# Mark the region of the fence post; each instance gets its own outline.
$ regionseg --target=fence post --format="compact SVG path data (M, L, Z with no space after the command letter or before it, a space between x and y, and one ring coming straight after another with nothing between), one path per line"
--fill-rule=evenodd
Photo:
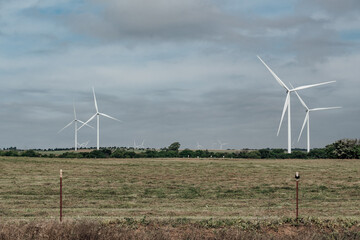
M60 222L62 222L62 169L60 169Z
M295 175L296 183L296 220L298 220L298 185L300 177L299 173L297 171Z

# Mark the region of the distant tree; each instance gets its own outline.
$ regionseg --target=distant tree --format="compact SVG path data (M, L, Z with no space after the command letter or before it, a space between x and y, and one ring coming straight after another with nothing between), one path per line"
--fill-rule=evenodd
M359 158L360 150L360 141L357 139L341 139L343 140L339 140L332 144L327 146L326 147L328 154L333 154L334 157L341 159L352 159Z
M190 157L190 158L194 157L194 153L193 151L189 149L184 149L186 150L182 150L179 154L180 157L185 158Z
M319 159L332 158L334 157L329 156L329 155L326 150L325 148L317 148L315 149L311 149L309 153L308 152L308 157L311 159Z
M270 150L268 149L262 149L258 150L260 154L260 157L263 159L270 158Z
M258 159L262 158L261 157L261 155L259 151L255 150L256 151L251 151L247 153L247 158Z
M106 155L104 156L109 157L112 153L111 149L104 148L100 150Z
M21 155L27 157L38 157L42 155L38 153L33 150L28 150L24 151Z
M18 156L18 151L12 150L8 151L4 151L3 154L5 156Z
M107 155L101 150L94 150L90 152L88 156L90 158L106 158Z
M289 156L289 158L298 159L303 159L307 158L307 153L302 151L294 151L290 154L288 154Z
M173 151L178 151L180 147L180 143L179 142L175 142L171 144L168 148L168 150Z

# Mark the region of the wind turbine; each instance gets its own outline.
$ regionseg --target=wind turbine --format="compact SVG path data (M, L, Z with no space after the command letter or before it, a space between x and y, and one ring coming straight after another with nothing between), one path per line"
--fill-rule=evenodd
M229 143L222 143L219 139L218 141L220 148L221 151L223 148L223 146L227 145Z
M73 123L74 123L75 131L75 151L77 151L77 144L78 146L77 137L77 133L78 131L81 127L79 129L77 128L77 124L78 122L82 123L82 124L87 126L93 128L93 127L82 121L78 119L77 118L75 106L75 104L73 104L74 112L74 120L73 120L63 128L59 131L57 132L59 133L68 127Z
M117 121L121 122L121 121L115 118L103 113L99 112L97 104L95 92L93 86L92 90L93 90L94 101L96 112L93 116L88 119L79 129L81 129L84 125L88 123L96 117L97 119L97 150L99 150L100 140L99 142L100 121L99 123L100 117L100 115Z
M136 141L134 139L134 150L136 148L140 148L138 149L143 148L144 148L144 141L145 141L144 139L140 145L136 145Z
M143 140L141 144L137 146L140 148L144 148L144 141L146 140Z
M82 147L86 148L89 142L88 140L87 142L81 143L82 144L78 143L79 148L83 148Z
M317 108L309 109L308 107L303 100L295 90L295 92L296 94L301 103L304 107L306 109L306 113L304 121L298 138L298 143L300 139L304 128L306 123L307 123L307 152L311 151L310 150L310 112L317 111L327 110L334 109L338 109L342 107L335 107Z
M197 146L196 146L199 151L202 147L203 149L203 146L198 143L200 142L197 142Z
M277 135L278 136L280 131L283 119L286 111L288 111L288 153L291 153L291 123L290 98L291 92L292 92L309 88L327 84L332 83L337 81L332 81L315 84L310 85L306 85L291 89L286 86L283 82L270 68L259 56L257 56L258 58L265 66L273 76L276 80L286 91L286 97L282 113Z

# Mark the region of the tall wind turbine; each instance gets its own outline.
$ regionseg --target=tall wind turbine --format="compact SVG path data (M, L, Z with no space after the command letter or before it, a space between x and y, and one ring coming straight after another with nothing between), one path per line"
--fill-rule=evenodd
M100 145L99 141L100 121L99 123L100 117L100 115L104 117L105 117L121 122L121 121L115 118L103 113L99 112L95 93L94 88L92 88L93 92L95 108L96 109L96 113L85 122L79 129L81 129L84 125L88 123L96 117L97 119L97 150L99 150L99 145Z
M283 82L270 68L259 56L257 56L259 59L265 66L273 76L276 80L286 91L286 97L284 105L280 122L277 134L278 137L280 131L283 119L286 111L288 111L288 153L291 153L291 123L290 98L291 92L292 92L305 89L322 85L332 83L337 81L332 81L315 84L310 85L306 85L291 89L286 86Z
M197 142L197 144L196 148L199 150L203 148L203 146L198 143L200 142Z
M77 141L77 133L80 128L78 130L77 125L78 122L82 123L82 124L87 126L93 128L93 127L82 121L78 119L77 118L75 106L75 104L73 104L74 112L74 120L73 120L63 128L59 131L57 132L59 133L68 127L73 123L74 123L75 131L75 151L77 151L78 142Z
M308 107L303 100L295 90L295 92L301 103L304 107L306 109L306 113L304 121L298 138L298 143L299 141L301 136L306 123L307 123L307 152L311 151L310 150L310 112L317 111L334 109L338 109L342 107L335 107L317 108L309 109Z

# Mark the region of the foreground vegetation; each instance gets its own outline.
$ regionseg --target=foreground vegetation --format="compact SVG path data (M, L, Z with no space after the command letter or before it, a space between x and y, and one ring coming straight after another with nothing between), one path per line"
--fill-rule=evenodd
M304 239L309 240L314 239L360 239L360 222L339 220L323 221L316 219L300 219L300 221L296 221L289 219L274 221L245 221L240 219L229 221L215 221L211 219L193 222L186 219L180 219L168 221L149 221L145 219L138 221L131 219L125 219L121 220L117 219L112 221L67 221L60 223L57 221L46 221L16 222L0 223L0 240L43 239L61 239L65 240L80 239L90 239L94 240L99 239L109 240L114 239L146 239L150 240L175 239L277 239Z
M356 160L278 160L192 159L81 159L0 157L0 220L7 221L22 219L44 219L59 218L59 169L63 169L64 219L92 218L110 219L122 217L141 219L145 216L149 219L185 218L196 219L275 219L295 217L295 187L294 172L299 171L301 176L300 183L300 217L317 217L325 219L346 218L359 220L360 161Z

